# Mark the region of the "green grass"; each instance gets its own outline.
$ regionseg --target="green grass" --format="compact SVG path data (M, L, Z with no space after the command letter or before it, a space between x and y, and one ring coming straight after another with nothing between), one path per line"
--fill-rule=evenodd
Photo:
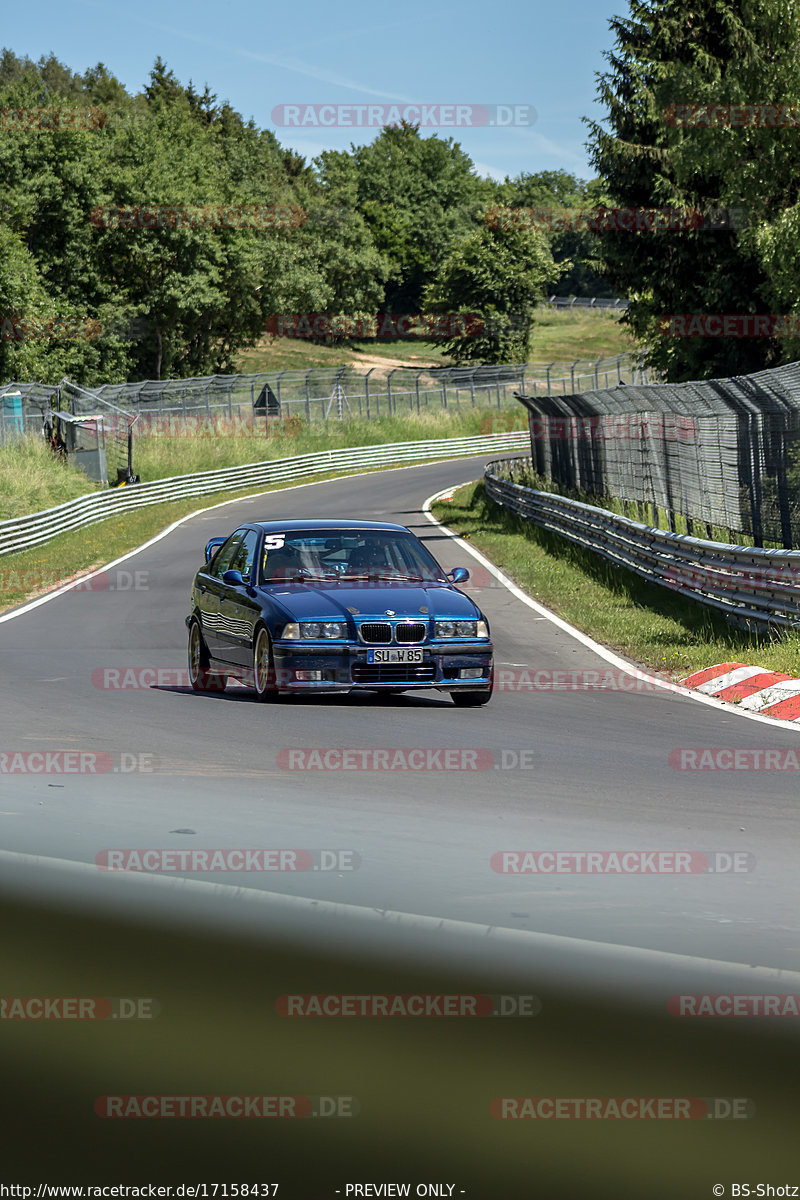
M800 634L749 634L730 627L722 615L673 591L647 582L552 533L517 518L487 499L482 482L457 490L452 502L433 505L437 518L467 538L535 599L603 644L636 663L678 680L697 670L728 661L740 661L800 677Z
M366 372L373 364L366 360L375 357L402 360L412 367L439 366L448 365L450 360L435 342L408 340L393 342L362 340L350 340L334 345L318 345L306 339L264 335L256 347L242 352L237 361L237 370L244 374L292 369L302 370L314 367L338 367L345 364L363 364Z
M334 346L316 345L308 340L265 335L255 348L242 352L237 362L238 372L246 373L317 367L334 367L362 362L365 370L374 365L368 360L374 357L402 360L412 367L449 365L451 361L438 343L412 340L389 342L365 340L349 340ZM544 304L537 311L526 357L529 362L571 362L577 359L594 359L628 353L635 349L635 341L626 327L619 324L619 313L601 310L557 311Z
M84 528L64 533L42 546L23 552L0 556L0 612L47 592L112 561L140 545L181 517L222 502L291 486L283 482L270 487L263 484L236 492L223 492L150 506L112 517ZM216 534L227 534L232 528L230 517L221 508L218 527L205 529L198 536L198 566L202 563L204 541ZM313 482L335 478L337 473L314 475Z
M192 429L187 436L152 435L134 439L134 469L143 481L224 468L336 448L472 435L526 428L525 411L520 407L498 413L484 409L422 412L418 415L385 417L372 420L353 418L308 423L296 416L270 424L270 436L226 431L226 422L220 418ZM0 521L45 509L98 489L81 471L53 456L41 438L30 436L0 447Z
M30 436L9 443L0 447L0 520L23 516L57 505L94 490L94 486L80 469L70 466L63 460L53 455L42 437Z
M214 435L187 437L148 437L136 442L135 466L144 481L296 455L332 448L461 436L505 430L513 423L516 428L525 428L523 409L497 414L475 409L452 415L423 413L418 417L392 417L373 421L313 422L310 426L298 418L290 418L268 443L262 437ZM44 546L21 553L0 556L0 610L7 609L116 558L150 538L173 521L196 510L231 497L230 493L222 492L215 495L153 505L60 536ZM59 480L63 467L42 444L43 463ZM28 460L27 447L17 444L6 462L17 461L20 473ZM79 471L75 483L85 493L95 488ZM232 494L244 496L271 489L261 485ZM39 439L32 438L34 458L39 455ZM336 471L310 479L336 478ZM227 531L226 518L221 514L221 531ZM39 507L48 507L59 501L52 499ZM10 447L0 453L0 461Z
M577 359L594 359L630 353L636 349L636 343L627 328L619 323L619 313L600 310L557 311L543 305L537 311L527 354L528 362L570 362Z
M370 420L355 417L338 420L306 422L297 416L270 424L270 436L214 434L213 427L190 437L152 436L138 439L134 445L135 470L144 481L273 459L283 458L331 449L450 437L461 437L527 427L525 410L519 405L515 410L495 414L486 410L472 409L455 412L433 412L410 416L386 417Z

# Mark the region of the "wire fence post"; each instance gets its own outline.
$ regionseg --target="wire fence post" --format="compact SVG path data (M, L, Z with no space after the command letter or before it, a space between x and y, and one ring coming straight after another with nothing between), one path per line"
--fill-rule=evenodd
M280 417L283 418L283 412L281 396L281 390L282 376L287 372L283 371L278 374L276 382L276 395ZM286 415L288 416L288 411Z
M310 393L309 382L309 377L311 372L310 370L306 372L305 379L305 403L306 419L309 424L311 421Z

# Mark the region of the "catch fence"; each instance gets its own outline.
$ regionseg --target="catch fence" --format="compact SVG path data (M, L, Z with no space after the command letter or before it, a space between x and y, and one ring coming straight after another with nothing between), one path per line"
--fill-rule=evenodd
M800 362L742 377L669 385L635 386L625 385L559 396L520 391L516 398L528 409L532 465L536 476L553 481L559 488L651 507L664 511L668 530L676 530L681 516L689 533L698 521L709 539L720 530L728 541L745 541L757 547L772 544L788 549L800 546Z
M296 416L308 422L356 417L366 420L389 416L481 408L514 410L516 391L529 391L534 395L551 395L591 387L612 387L621 382L646 382L646 375L629 355L591 359L466 367L394 367L390 366L295 369L244 374L110 384L80 390L79 405L110 405L119 413L137 417L136 435L183 432L220 423L226 428L263 429L262 418L286 419ZM25 430L31 432L41 427L43 416L55 398L59 388L35 383L10 383L1 392L20 392ZM0 443L17 432L4 419L0 405Z

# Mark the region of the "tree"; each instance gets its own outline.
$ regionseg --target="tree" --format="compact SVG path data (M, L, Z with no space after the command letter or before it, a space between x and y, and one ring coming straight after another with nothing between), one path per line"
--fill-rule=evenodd
M524 228L526 212L530 223L540 221L554 261L561 268L558 278L553 285L553 293L560 296L585 296L606 297L614 295L610 284L600 273L600 234L589 230L581 214L595 210L607 203L600 180L584 181L562 170L524 173L513 179L508 178L497 186L497 202L500 209L494 220L506 219L513 225L515 219L513 212L503 214L506 209L524 209L516 219ZM560 230L556 221L549 233L546 227L548 212L565 214L564 228ZM536 218L536 210L542 212L541 218Z
M420 136L419 129L404 122L400 126L384 128L370 145L351 148L358 179L357 201L378 251L388 264L389 272L382 308L391 313L419 313L424 286L432 281L451 243L475 228L481 205L491 198L491 185L477 177L469 157L454 140Z
M611 21L616 47L606 55L611 70L599 76L599 96L608 112L607 127L589 121L591 158L614 204L641 209L672 207L704 213L727 206L757 205L767 220L787 197L797 198L796 141L775 138L776 129L748 130L680 124L676 106L779 100L798 95L797 41L800 34L797 0L703 0L689 9L674 0L630 0L630 16ZM768 312L774 292L756 234L700 228L683 231L606 232L601 240L605 274L614 288L631 300L625 319L646 351L648 364L674 380L744 373L776 363L782 351L774 339L669 338L661 336L661 321L668 314Z
M545 237L536 231L489 227L484 225L453 245L446 257L435 281L424 293L426 311L477 315L479 321L446 341L443 348L458 362L501 363L524 360L535 308L544 288L557 274Z

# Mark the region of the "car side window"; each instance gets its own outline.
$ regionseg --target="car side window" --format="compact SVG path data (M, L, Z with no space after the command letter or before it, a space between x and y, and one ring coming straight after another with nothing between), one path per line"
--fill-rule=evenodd
M235 569L240 571L245 581L249 581L252 567L258 543L258 533L254 530L247 530L233 557L229 569Z
M229 569L242 540L244 531L238 529L221 548L213 560L209 572L213 577L221 578L225 571Z

